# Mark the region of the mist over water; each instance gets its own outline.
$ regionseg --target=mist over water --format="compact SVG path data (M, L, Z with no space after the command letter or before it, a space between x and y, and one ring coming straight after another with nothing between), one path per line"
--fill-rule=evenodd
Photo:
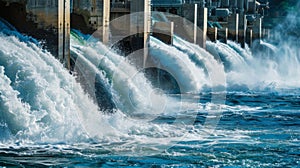
M207 80L206 80L204 71L202 67L198 67L191 59L190 61L188 54L181 51L175 48L176 47L169 46L165 44L157 39L151 37L150 42L150 51L151 57L155 59L160 65L166 69L172 74L173 74L179 83L181 87L183 93L186 92L193 92L198 93L201 89L201 87L205 84L207 84Z
M243 86L247 89L254 90L275 89L274 90L282 88L298 88L300 80L300 72L299 51L298 47L293 44L286 44L288 43L273 45L266 42L261 42L260 48L264 48L263 52L258 51L254 51L254 55L249 49L243 49L237 44L231 41L228 41L228 45L218 42L217 43L207 42L208 47L208 51L214 54L219 56L223 63L225 68L227 78L228 89L233 89L238 86Z

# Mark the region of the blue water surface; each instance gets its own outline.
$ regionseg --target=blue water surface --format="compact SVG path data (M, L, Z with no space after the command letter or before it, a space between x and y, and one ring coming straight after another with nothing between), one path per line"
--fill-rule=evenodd
M95 167L113 167L117 166L132 167L300 167L300 102L299 89L294 89L277 92L235 92L227 93L226 105L221 118L215 131L208 137L202 140L185 140L178 142L171 147L160 153L153 152L154 155L145 150L149 154L137 156L132 151L120 151L118 152L109 150L108 146L117 146L122 144L107 143L105 145L92 142L83 144L37 144L24 146L21 144L14 144L10 146L0 148L0 162L2 166L40 166ZM198 111L194 127L191 131L200 131L202 125L206 119L207 115L205 111ZM210 93L202 94L199 101L203 104L210 99ZM154 122L167 123L172 122L172 117L163 117Z

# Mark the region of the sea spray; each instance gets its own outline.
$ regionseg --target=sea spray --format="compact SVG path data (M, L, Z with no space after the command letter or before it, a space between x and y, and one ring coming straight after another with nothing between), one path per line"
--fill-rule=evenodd
M134 116L137 114L154 115L161 113L163 113L165 109L161 108L151 105L156 101L163 100L159 102L165 101L166 97L163 95L155 92L155 89L152 88L151 84L145 77L142 72L140 72L133 66L121 56L120 56L113 52L108 50L106 46L105 46L99 42L92 42L88 45L84 46L76 46L75 43L71 45L73 49L77 48L87 60L94 65L91 65L99 69L97 73L101 73L105 74L105 78L110 82L111 87L114 92L112 95L113 100L116 104L117 108L121 110L129 115Z
M205 77L207 82L209 82L205 84L211 87L221 86L225 87L226 85L226 78L223 64L218 61L216 61L220 59L217 57L215 57L205 50L199 46L195 44L192 44L184 40L177 36L174 36L174 46L181 51L187 54L192 62L194 62L198 67L203 69L206 73ZM201 75L200 73L198 77Z
M264 53L258 51L252 52L248 49L243 49L237 44L231 41L228 41L228 45L218 42L217 43L207 42L208 47L207 47L210 52L220 56L225 67L228 87L230 90L240 88L240 85L247 89L254 90L274 89L278 88L296 87L299 83L299 65L299 59L296 53L297 48L279 48L275 49L275 46L265 42L261 45L268 46L269 50L273 50L271 55Z
M64 67L49 53L45 52L34 44L30 42L21 42L16 38L12 36L8 36L1 34L0 37L1 41L5 41L0 47L1 55L0 60L1 72L2 76L5 75L2 79L1 86L8 89L1 89L1 94L2 114L13 115L9 118L2 119L8 121L7 125L11 133L22 139L28 139L28 141L41 142L52 142L68 141L72 142L84 140L91 136L103 137L106 133L110 134L114 131L109 129L111 125L106 125L101 113L98 108L88 97L83 91L80 86ZM99 128L101 131L89 133L90 128ZM2 109L6 106L6 110Z
M227 72L233 69L238 69L245 68L247 65L243 57L242 57L233 49L226 44L222 43L218 41L215 43L211 42L207 42L207 46L208 45L210 49L212 45L216 51L217 49L218 55L222 61L224 65Z
M169 46L165 44L157 39L151 36L150 41L150 54L156 63L160 65L174 76L177 81L178 82L182 92L185 93L189 92L190 93L199 93L201 89L202 86L208 83L205 76L204 70L196 65L192 60L190 60L187 54L176 49L175 47Z

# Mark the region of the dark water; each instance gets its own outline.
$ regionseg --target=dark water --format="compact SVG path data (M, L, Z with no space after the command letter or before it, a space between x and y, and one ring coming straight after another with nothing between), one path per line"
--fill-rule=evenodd
M40 166L63 166L78 167L82 166L97 167L125 166L126 167L236 167L300 167L300 102L299 89L291 89L278 92L237 92L227 93L226 100L226 104L223 108L222 116L215 131L210 136L189 138L186 140L178 141L169 148L162 152L153 151L154 155L151 154L151 149L139 149L138 151L122 148L125 142L114 143L106 142L98 143L94 142L79 144L42 144L24 145L16 143L14 144L2 144L0 148L0 162L2 166L19 166L23 167ZM202 132L201 126L207 118L207 113L201 110L193 113L197 113L197 118L193 126L189 131L190 135L198 136L197 132ZM167 123L172 122L172 116L160 118L154 122ZM210 98L210 94L202 94L200 100L203 106ZM189 117L190 111L182 120Z

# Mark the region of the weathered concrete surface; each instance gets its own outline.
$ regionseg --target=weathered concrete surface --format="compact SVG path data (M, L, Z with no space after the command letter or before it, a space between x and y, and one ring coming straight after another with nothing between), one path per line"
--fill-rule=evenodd
M152 37L153 36L159 39L165 43L167 44L171 44L172 46L173 42L172 42L173 40L174 26L173 22L168 23L166 22L157 22L153 25L152 29L153 29Z
M73 8L71 12L71 27L75 29L77 29L83 32L84 33L91 33L97 29L98 27L102 26L103 6L103 0L73 0Z
M56 56L58 55L57 50L58 52L57 30L58 26L57 21L57 15L53 14L57 12L57 3L50 3L50 1L40 1L43 3L37 3L37 1L32 0L28 0L27 3L23 0L0 0L0 16L15 26L18 31L33 37L39 40L44 42L44 47L54 55ZM47 6L47 8L43 7Z

